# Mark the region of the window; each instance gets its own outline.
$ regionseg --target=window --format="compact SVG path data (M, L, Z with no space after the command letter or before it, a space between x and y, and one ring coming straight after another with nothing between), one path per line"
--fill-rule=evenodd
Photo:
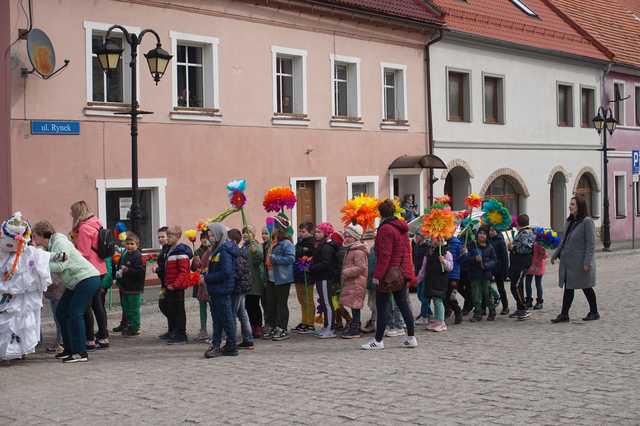
M615 179L615 209L616 217L621 218L626 217L626 174L623 172L616 172L614 177Z
M468 72L454 71L448 71L447 82L448 121L467 122L471 122L470 105L470 75Z
M598 199L596 189L595 191L596 186L594 177L589 173L584 173L580 178L577 185L576 192L577 195L581 195L585 200L587 205L587 214L592 217L597 217L598 213Z
M613 107L614 117L617 121L619 125L625 125L624 106L624 101L621 100L625 97L624 83L614 83L614 100Z
M521 213L521 204L520 200L523 195L523 191L520 189L520 185L516 183L513 179L507 176L500 176L494 180L486 191L485 198L493 198L501 202L511 213L511 215L517 215Z
M348 200L363 194L378 198L378 186L379 180L378 176L347 176L347 192Z
M104 43L106 34L112 24L84 21L85 33L85 43L87 51L86 60L86 97L89 107L85 108L85 112L92 116L95 111L86 111L93 110L113 108L109 103L119 104L130 102L131 70L129 66L130 56L130 47L124 40L121 30L113 30L110 35L110 39L117 45L124 49L116 70L107 73L103 71L99 64L96 52ZM136 27L125 27L130 33L139 33L140 29ZM100 115L111 115L115 111L102 111Z
M581 127L586 128L592 127L592 121L595 116L595 90L592 88L581 87Z
M529 16L534 17L538 17L538 15L531 9L521 0L511 0L513 4L519 8L522 11Z
M359 67L360 59L331 55L332 79L332 112L333 118L354 121L359 121L361 116L359 92L360 92L359 75Z
M573 127L573 86L565 84L558 84L557 88L558 110L558 126L563 127Z
M635 89L635 124L636 126L640 126L640 86L636 86Z
M382 64L382 77L383 121L395 121L402 122L407 120L406 85L405 86L406 70L406 66L402 65L386 64Z
M219 100L218 71L218 46L219 42L217 38L170 31L170 35L174 59L171 64L173 68L172 79L173 101L173 110L170 115L172 119L217 121L221 120Z
M306 60L307 54L305 50L300 50L277 47L272 47L273 61L273 92L274 90L273 109L275 115L307 115L306 92Z
M504 88L503 90L504 82L503 77L484 75L484 122L492 124L504 124Z

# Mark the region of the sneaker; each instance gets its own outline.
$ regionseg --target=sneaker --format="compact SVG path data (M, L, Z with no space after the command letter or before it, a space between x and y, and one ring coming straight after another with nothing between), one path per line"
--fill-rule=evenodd
M414 323L416 324L414 325L424 325L428 324L429 321L428 320L426 317L422 317L420 316L416 318Z
M397 337L402 336L406 334L406 330L399 328L387 328L385 332L385 336L388 337Z
M168 332L165 333L158 336L159 339L164 340L168 340L172 338L172 333L168 331Z
M301 323L296 326L296 327L291 330L294 332L299 333L303 333L306 329L306 325Z
M470 322L480 322L482 320L482 316L479 314L474 314L470 320Z
M588 321L599 320L600 318L600 316L598 312L589 312L587 316L582 319L584 321Z
M55 357L57 359L63 359L68 357L71 356L71 353L63 350L63 351L56 354Z
M555 324L558 323L570 322L570 319L568 315L563 315L561 314L556 317L556 318L551 320L551 323Z
M359 324L352 326L347 330L340 336L341 338L348 339L359 338L360 336L360 328Z
M255 326L253 330L253 335L254 339L259 339L263 337L263 327L261 326Z
M510 318L517 318L521 315L522 311L521 310L517 310L507 316Z
M431 320L433 321L429 321L426 323L425 330L430 331L434 330L433 329L433 328L437 322L436 320Z
M519 316L517 316L518 321L519 320L524 320L528 319L531 315L529 311L525 310L523 312L522 310Z
M138 336L140 335L140 331L129 328L126 329L122 331L122 336L127 337L131 337Z
M542 310L543 308L543 303L541 302L535 302L537 303L533 306L533 310Z
M304 328L300 331L297 333L304 334L311 334L315 333L315 329L316 330L314 326L304 325Z
M239 354L238 350L236 348L232 349L225 348L225 349L221 351L222 356L238 356Z
M361 349L364 350L380 350L384 349L384 345L383 341L377 342L374 337L374 339L371 339L368 343L361 345Z
M508 312L510 312L508 307L503 307L503 308L500 313L500 315L506 315L510 313Z
M405 348L415 348L419 345L415 336L409 336L402 342L401 346Z
M274 334L274 329L270 327L268 327L264 329L264 330L262 338L266 340L270 340L273 338Z
M186 336L175 336L175 337L168 339L167 342L168 345L182 345L186 344L188 340Z
M98 339L96 343L97 343L98 350L99 349L105 349L109 347L110 345L110 343L108 339Z
M123 330L128 327L125 324L121 323L121 324L113 328L112 327L112 332L118 333L123 331Z
M250 350L254 350L255 348L254 344L253 342L243 341L236 347L239 349Z
M222 350L221 352L220 348L215 348L211 346L205 351L204 356L205 358L209 358L208 359L217 357L222 356Z
M290 337L289 333L285 330L281 329L277 329L277 332L274 332L274 334L272 340L275 341L281 341L289 339Z
M447 331L447 326L445 321L438 321L438 322L432 329L433 332L442 332Z
M64 350L64 349L61 345L57 344L53 344L55 345L49 346L46 349L47 354L48 353L52 353L59 354L63 352Z
M316 335L318 338L323 339L336 338L337 336L333 329L327 328L328 329L323 329L321 332Z
M496 312L495 310L491 310L489 313L488 318L487 316L487 321L494 321L496 317Z
M92 352L96 350L97 348L95 341L87 341L86 344L86 352Z
M200 331L196 337L195 341L196 340L198 342L205 342L209 336L206 330L200 330Z
M87 362L88 360L88 356L86 352L83 353L73 354L63 359L62 360L63 363L68 363Z

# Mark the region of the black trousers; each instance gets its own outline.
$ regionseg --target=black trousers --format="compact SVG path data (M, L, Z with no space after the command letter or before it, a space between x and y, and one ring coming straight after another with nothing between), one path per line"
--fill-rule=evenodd
M376 304L377 314L375 339L379 342L383 339L386 326L386 309L390 302L390 297L392 293L395 301L401 313L407 329L407 336L414 336L414 320L408 298L408 291L405 287L398 291L391 293L376 292Z
M270 282L266 284L265 293L265 309L266 325L269 327L277 327L283 330L288 330L289 311L288 306L288 301L291 284L275 284Z
M453 291L458 288L458 281L454 280L449 280L449 284L447 290L444 302L445 304L445 318L452 312L457 316L461 314L461 308L456 298L452 297Z
M165 296L167 312L167 316L169 324L169 328L175 336L179 338L186 336L186 317L184 295L186 290L182 289L180 290L166 290Z
M168 290L164 289L164 295L158 300L158 304L160 312L167 318L167 324L168 322L167 328L169 333L173 333L174 330L172 328L172 322L170 318L170 312L168 306L166 293L167 291ZM123 312L123 322L127 323L126 322L126 318Z
M568 316L574 297L575 289L567 289L565 288L563 296L561 315ZM598 312L596 296L595 292L593 288L586 288L582 290L589 304L591 314L592 313L596 313Z
M471 283L468 277L468 273L462 271L460 280L458 282L458 291L464 300L463 309L464 312L469 312L473 310L473 303L472 296Z
M92 341L96 339L105 339L109 337L107 322L107 316L105 306L105 298L106 292L104 288L100 286L90 301L85 312L84 319L85 321L86 341ZM95 321L98 327L98 332L94 333L94 314L95 316Z
M503 309L508 309L508 304L509 306L507 294L505 288L505 281L504 283L505 278L503 275L499 274L494 277L497 289L500 296L500 299L502 306Z
M510 286L511 292L516 302L517 310L526 310L526 307L524 293L524 280L526 275L527 269L514 269L510 273L510 279L511 283Z
M252 327L262 327L263 323L263 315L261 305L260 307L261 296L257 295L251 295L247 294L245 300L245 305L249 318L250 323Z

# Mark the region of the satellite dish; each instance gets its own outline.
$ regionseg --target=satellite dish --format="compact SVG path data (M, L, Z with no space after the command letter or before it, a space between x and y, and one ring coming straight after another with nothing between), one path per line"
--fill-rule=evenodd
M43 31L34 28L27 34L27 50L30 61L35 71L43 77L47 77L54 73L55 67L55 52L52 44L49 38Z
M68 65L69 59L64 59L64 65L55 71L55 52L52 44L46 33L39 29L33 28L26 34L28 56L33 68L31 71L23 69L21 74L25 77L29 74L35 72L45 80L56 74Z

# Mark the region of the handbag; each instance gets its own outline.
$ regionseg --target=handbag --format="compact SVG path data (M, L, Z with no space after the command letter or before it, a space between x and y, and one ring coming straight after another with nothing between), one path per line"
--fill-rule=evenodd
M404 255L399 266L391 266L387 271L384 276L379 282L377 287L377 291L385 293L396 292L400 290L405 287L406 281L403 273L402 266L404 262L405 257Z

